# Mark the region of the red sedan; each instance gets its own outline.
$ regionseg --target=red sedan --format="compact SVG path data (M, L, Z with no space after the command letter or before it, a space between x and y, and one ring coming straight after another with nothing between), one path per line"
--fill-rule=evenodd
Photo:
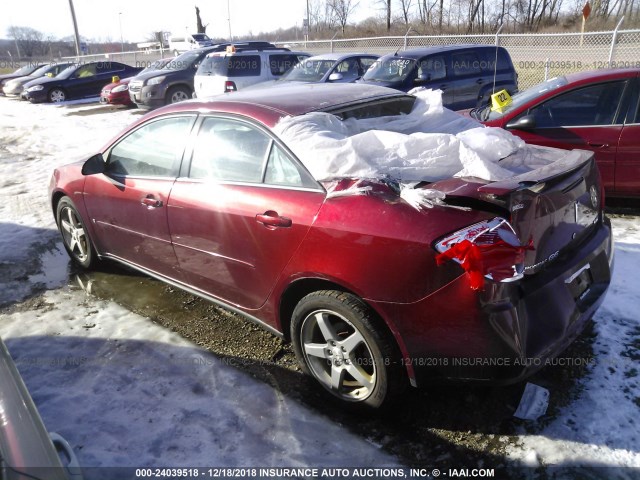
M318 180L276 132L276 123L309 113L352 125L361 118L365 124L378 118L402 120L417 101L415 97L382 87L342 83L338 85L305 85L234 93L203 101L182 102L153 111L128 128L87 161L55 169L50 186L51 206L69 256L86 269L104 258L121 263L231 309L291 342L303 369L338 399L367 408L380 406L398 397L407 383L417 386L444 379L501 383L517 381L534 372L568 346L602 302L610 281L612 258L611 228L603 212L600 180L592 154L556 151L562 160L506 180L491 182L477 178L451 178L412 186L413 195L439 199L428 208L415 208L391 178Z
M102 88L100 96L100 103L116 105L124 105L133 106L134 104L129 97L128 85L131 78L125 78L111 83Z
M100 102L104 104L121 105L134 106L135 104L131 99L129 93L129 83L133 76L105 85L101 91L100 98ZM157 60L153 62L143 70L140 73L157 70L163 68L172 59L170 58Z
M504 108L502 112L492 111L487 107L471 110L470 115L489 126L505 128L529 143L560 148L572 149L576 148L594 151L607 195L618 197L640 197L640 69L601 70L578 73L551 79L515 95L511 104Z

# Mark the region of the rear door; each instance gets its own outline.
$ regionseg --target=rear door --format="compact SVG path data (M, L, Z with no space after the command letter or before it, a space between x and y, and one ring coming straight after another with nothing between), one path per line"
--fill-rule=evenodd
M628 100L629 108L623 128L620 136L616 158L615 179L615 191L616 195L640 197L640 80L637 76L630 84L629 90L630 94Z
M518 130L518 135L528 143L566 149L582 149L594 151L596 159L605 188L609 191L613 191L615 187L615 179L616 157L619 139L622 132L624 115L621 111L621 99L628 80L611 81L575 89L556 96L528 110L525 114L532 115L535 120L535 130Z
M250 309L257 309L265 302L283 269L304 238L326 194L302 167L267 132L256 125L232 118L210 116L203 119L194 145L190 168L176 181L169 200L168 219L171 237L180 266L191 286L228 303Z
M123 138L107 153L105 174L86 176L84 196L88 213L96 231L96 242L101 253L111 255L165 276L176 279L181 279L167 224L167 207L172 187L178 174L184 150L196 115L178 115L150 121Z
M452 90L453 88L453 107L448 107L457 110L469 108L473 108L477 106L480 89L490 81L486 78L482 67L485 66L485 60L477 50L465 50L458 52L452 52L451 55L452 68L449 76Z

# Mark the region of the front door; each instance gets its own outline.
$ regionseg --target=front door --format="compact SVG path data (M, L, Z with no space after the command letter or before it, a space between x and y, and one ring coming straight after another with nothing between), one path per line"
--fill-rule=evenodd
M182 157L195 117L191 115L166 118L149 122L128 135L115 145L107 154L105 174L87 175L84 192L87 211L96 231L96 241L100 253L114 256L162 275L177 279L181 277L177 268L177 262L171 242L167 221L167 209L172 187L178 174Z
M623 127L619 110L620 101L627 81L623 80L592 85L563 93L532 108L527 113L535 119L535 128L531 130L514 130L525 142L547 146L568 149L578 148L593 151L606 189L612 193L615 188L615 174L618 143Z

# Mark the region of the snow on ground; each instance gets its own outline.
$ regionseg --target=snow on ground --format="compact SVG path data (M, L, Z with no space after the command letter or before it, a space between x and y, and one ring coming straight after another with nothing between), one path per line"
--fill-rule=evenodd
M96 107L73 108L29 104L3 99L0 120L0 232L1 304L21 300L37 284L50 289L33 308L0 315L0 333L15 360L49 430L62 434L73 446L83 467L116 466L309 466L397 465L397 460L366 441L282 396L278 391L240 371L171 332L111 302L96 300L80 288L62 287L68 283L68 258L59 242L47 196L47 187L53 167L90 155L125 126L139 117L139 112L128 110L82 115L76 114ZM15 278L15 270L37 257L40 273Z
M42 300L28 308L0 315L0 336L4 338L21 371L49 430L60 432L70 441L84 466L163 465L272 466L333 465L392 465L395 459L312 411L308 410L165 329L113 303L95 299L80 288L68 286L68 260L59 242L46 194L52 168L89 155L141 114L134 110L105 111L104 107L32 105L0 98L0 305L12 304L30 295L36 287L48 289ZM640 304L640 290L636 280L640 265L640 218L618 217L613 219L616 239L616 260L614 280L604 304L596 316L595 362L581 382L582 390L578 398L533 435L523 431L507 449L508 457L525 465L621 466L640 467L639 389L640 325L637 309Z
M555 420L536 435L521 435L521 446L511 449L510 456L532 466L545 465L575 466L579 465L640 467L640 317L637 310L640 305L640 288L637 280L640 269L640 219L636 218L613 218L614 236L616 240L614 275L613 280L604 303L595 316L596 338L594 347L595 361L588 376L583 381L584 389L578 399L563 410Z

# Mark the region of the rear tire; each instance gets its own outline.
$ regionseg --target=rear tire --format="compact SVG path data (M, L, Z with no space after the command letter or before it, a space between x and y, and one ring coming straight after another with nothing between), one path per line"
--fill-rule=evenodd
M292 316L291 333L294 351L303 371L316 379L326 390L346 404L359 408L377 409L389 404L403 391L406 384L406 374L400 363L400 353L391 335L380 325L380 321L364 302L352 294L336 291L325 290L312 293L304 297L295 308Z
M56 219L58 227L62 237L64 246L72 260L77 264L85 269L89 269L95 266L97 262L97 255L94 249L88 232L75 206L69 197L65 197L60 198L56 211Z

